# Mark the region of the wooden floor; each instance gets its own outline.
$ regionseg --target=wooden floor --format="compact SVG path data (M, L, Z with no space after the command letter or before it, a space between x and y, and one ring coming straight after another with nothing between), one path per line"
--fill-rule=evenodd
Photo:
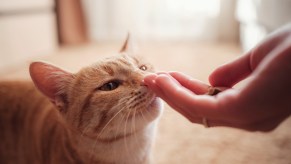
M291 163L291 122L290 118L288 119L275 130L269 133L249 132L227 128L214 128L206 129L200 125L192 124L172 109L165 104L165 110L163 116L161 117L154 152L155 164L191 164L195 163L200 164L286 164ZM148 43L141 46L140 50L140 54L154 64L157 70L162 71L181 71L193 77L206 82L209 75L214 68L241 55L240 47L236 44L218 43L206 43L175 42L171 43ZM77 47L65 47L45 57L32 59L22 64L4 71L5 73L0 74L1 79L10 79L29 78L28 73L28 65L30 61L41 60L49 62L75 72L83 66L88 65L107 56L115 55L120 48L120 44L91 44Z

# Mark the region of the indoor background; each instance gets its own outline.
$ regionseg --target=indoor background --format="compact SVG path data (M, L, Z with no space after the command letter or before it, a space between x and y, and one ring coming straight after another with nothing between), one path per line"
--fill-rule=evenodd
M85 66L108 56L117 55L128 32L132 35L139 48L138 52L154 65L158 71L181 71L193 77L206 82L209 74L217 67L242 55L253 47L269 33L291 21L291 0L165 0L39 0L1 0L0 5L0 79L5 80L29 79L28 66L31 61L40 60L52 63L74 72ZM222 164L229 163L244 164L248 163L275 164L285 164L291 161L291 137L290 128L291 122L289 118L275 130L267 133L245 131L223 127L206 129L200 125L193 124L165 104L165 111L160 121L157 138L153 152L155 164L176 164L181 163L186 164L199 163Z

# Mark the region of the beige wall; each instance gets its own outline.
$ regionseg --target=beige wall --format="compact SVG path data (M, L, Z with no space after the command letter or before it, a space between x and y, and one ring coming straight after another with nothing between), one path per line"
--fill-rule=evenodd
M50 52L56 48L57 44L57 39L56 24L55 15L53 9L53 0L26 0L24 4L22 0L2 0L0 3L0 61L0 73L4 71L11 66L14 66L32 57L44 55Z
M104 1L88 0L83 0L83 2L88 22L90 37L94 40L100 41L109 40L122 40L126 35L128 31L138 38L145 40L161 40L165 41L172 40L210 41L223 41L232 42L238 40L238 26L235 20L235 7L236 1L232 0L207 0L202 1L184 0L185 1L169 0L160 1L154 0L127 0L123 1L117 0Z

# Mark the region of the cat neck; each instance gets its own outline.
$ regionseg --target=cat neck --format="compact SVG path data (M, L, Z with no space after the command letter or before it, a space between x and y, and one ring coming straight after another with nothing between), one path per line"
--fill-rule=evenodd
M82 153L89 159L90 159L89 163L108 163L131 164L135 164L137 163L142 164L146 164L151 163L151 157L150 153L152 148L152 144L156 129L156 121L151 123L144 128L140 130L135 132L134 134L126 135L122 137L117 137L113 140L102 140L94 139L87 137L79 135L78 140L78 145L80 148Z

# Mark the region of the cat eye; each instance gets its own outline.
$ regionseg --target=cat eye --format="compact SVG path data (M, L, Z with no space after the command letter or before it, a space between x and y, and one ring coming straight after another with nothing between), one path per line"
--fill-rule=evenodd
M141 70L146 71L147 70L147 66L145 65L143 65L138 68Z
M102 91L111 91L119 87L120 83L119 81L111 81L107 83L106 83L100 87L98 89Z

